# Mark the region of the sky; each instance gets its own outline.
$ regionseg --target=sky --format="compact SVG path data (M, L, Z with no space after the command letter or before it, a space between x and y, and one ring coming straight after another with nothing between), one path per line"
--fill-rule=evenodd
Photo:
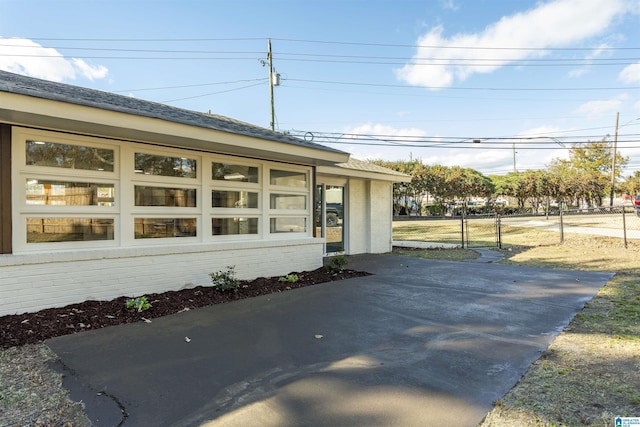
M630 159L623 176L640 170L640 0L225 0L0 0L0 69L34 77L117 93L201 112L209 112L269 128L271 121L268 45L271 40L272 64L280 83L273 87L274 129L351 153L359 159L411 160L475 169L487 175L546 168L554 159L566 158L573 144L615 139L618 114L617 151Z

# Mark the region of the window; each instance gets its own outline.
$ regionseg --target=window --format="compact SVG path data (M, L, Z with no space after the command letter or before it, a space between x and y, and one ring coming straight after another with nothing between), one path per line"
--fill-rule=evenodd
M241 208L258 209L258 192L236 191L226 191L212 190L212 207L217 208L235 208L239 209Z
M110 240L114 239L114 219L92 218L27 218L27 243L73 242L84 241Z
M130 246L166 245L170 243L240 241L263 239L279 234L278 239L308 235L312 217L311 168L272 162L115 140L15 127L12 133L12 148L18 163L13 171L12 190L16 196L13 211L14 251L29 251Z
M142 186L136 185L134 190L135 194L135 206L150 206L173 207L196 207L196 189L171 188L148 186Z
M212 218L212 235L216 236L227 235L253 235L258 234L258 218Z
M269 216L270 233L274 234L287 233L307 233L307 226L310 216L308 200L310 196L308 183L309 179L308 171L304 170L293 170L271 169L269 172L270 180L269 209L270 207Z
M270 169L270 184L272 185L292 187L307 188L307 172L291 171L280 170L274 169Z
M13 192L16 196L14 207L14 250L18 251L97 247L111 247L120 243L119 228L120 203L119 168L120 149L118 144L101 139L14 127L12 134L12 148L20 164L16 165Z
M297 233L306 232L307 230L306 223L307 225L307 217L271 217L270 220L270 233Z
M260 232L263 204L262 198L263 192L262 166L258 164L239 164L232 158L221 158L211 161L211 180L210 184L211 204L211 234L216 239L226 236L235 236L239 238L255 238L261 234Z
M134 219L135 239L160 238L195 237L197 234L197 218L136 218Z
M196 159L191 158L163 156L136 152L134 157L135 167L134 172L137 174L172 177L195 178L197 177L196 169L197 165Z
M236 165L236 164L216 162L212 162L212 180L221 180L234 182L257 183L259 182L259 168L255 166Z
M77 145L42 141L38 140L27 140L25 145L26 149L26 165L31 166L41 166L84 170L93 171L101 171L114 172L114 150L109 149Z
M306 201L306 195L290 194L280 194L276 193L270 195L270 208L273 209L298 210L304 210L307 208Z
M73 182L42 179L26 178L26 205L39 205L80 206L115 206L115 191L114 184L101 183Z

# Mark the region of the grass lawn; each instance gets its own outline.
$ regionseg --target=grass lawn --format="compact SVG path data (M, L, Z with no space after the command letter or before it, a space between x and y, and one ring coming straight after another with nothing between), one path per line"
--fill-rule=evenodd
M569 234L565 236L565 243L561 245L555 232L513 227L508 227L503 233L504 263L537 267L612 272L616 274L584 308L533 365L509 393L495 403L494 409L488 414L481 426L614 426L614 416L640 417L640 243L632 240L626 250L621 239ZM422 256L442 259L446 252L452 252L450 259L467 256L457 254L461 249L441 250L423 252Z

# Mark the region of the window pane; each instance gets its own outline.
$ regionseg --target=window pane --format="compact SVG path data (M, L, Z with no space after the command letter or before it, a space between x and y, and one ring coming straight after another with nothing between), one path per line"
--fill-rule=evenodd
M196 218L134 218L135 235L135 239L154 238L194 237L197 235L197 222Z
M153 206L176 207L196 207L196 189L171 188L144 186L135 186L135 206Z
M84 183L76 182L55 181L30 178L26 180L26 203L29 205L52 205L75 206L114 206L115 189L113 184Z
M306 210L306 196L302 195L278 194L270 194L270 208L273 209Z
M61 242L74 241L114 240L114 219L78 218L27 218L27 243Z
M275 170L270 170L270 181L271 185L287 186L292 187L298 187L307 188L307 174L302 172L291 171Z
M259 183L259 167L254 167L224 163L212 162L212 179L217 180L227 180L235 182L240 182Z
M225 208L258 208L258 193L254 192L236 191L222 191L212 190L212 207Z
M85 170L114 172L114 150L76 145L56 143L40 141L26 140L26 164L34 166L43 166Z
M303 217L279 217L275 218L270 218L270 232L274 233L306 232L306 226L307 218Z
M135 153L135 168L134 172L137 174L164 176L173 177L196 178L196 160L187 158L162 156L142 153Z
M212 218L212 235L235 235L258 234L258 218Z

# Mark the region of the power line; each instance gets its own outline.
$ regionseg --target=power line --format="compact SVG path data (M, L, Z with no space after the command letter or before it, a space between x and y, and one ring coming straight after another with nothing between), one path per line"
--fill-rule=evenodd
M174 99L169 100L161 101L163 103L167 103L185 100L199 98L218 94L231 92L245 89L253 87L264 84L264 82L260 82L254 84L241 87L215 92L186 97Z
M52 41L104 42L193 42L205 42L218 41L228 42L251 41L267 41L267 40L298 43L356 46L389 47L414 48L449 49L479 50L534 51L586 51L601 50L602 46L584 47L538 47L516 46L475 46L453 45L430 45L408 44L398 44L328 40L299 39L291 38L263 37L225 38L110 38L70 38L48 37L24 37L11 37L14 38L22 38L31 40ZM627 51L636 50L640 51L640 47L628 47L612 46L604 48L609 51Z
M431 45L399 44L370 43L360 42L328 41L280 38L271 38L275 41L282 41L306 43L331 44L361 46L386 47L421 48L444 49L484 50L542 51L590 51L602 49L602 47L584 47L580 48L576 47L558 47L554 48L550 47L497 46L490 47L488 46L474 46L452 45ZM607 47L606 50L640 50L640 47Z
M531 63L533 59L484 59L480 58L474 59L442 58L408 58L403 62L375 61L353 61L341 60L288 58L278 57L280 61L347 64L374 65L399 65L428 66L432 67L441 66L495 67L565 67L588 66L609 66L632 65L640 61L640 58L611 58L610 61L618 61L602 63L587 59L580 60L562 59L556 59L554 63ZM188 56L117 56L95 55L83 55L76 58L83 59L100 59L137 60L210 60L230 61L235 60L256 60L255 56L238 57ZM60 55L44 54L0 53L1 57L53 58L60 58ZM261 54L261 52L218 52L229 54ZM199 53L194 51L166 51L170 53ZM581 61L579 62L559 62L561 61Z
M252 82L256 82L258 81L263 82L268 80L268 78L262 78L258 79L249 79L223 82L207 83L187 85L171 86L160 87L150 88L126 89L122 90L116 90L110 91L114 93L129 92L136 92L158 90L178 89L200 87L240 83Z
M582 91L605 90L619 90L640 89L640 86L612 87L590 87L568 88L518 88L514 87L510 88L482 87L471 87L427 86L418 86L394 84L383 84L356 82L334 81L319 80L297 79L292 79L290 78L286 80L301 82L340 85L362 86L373 87L385 87L400 88L423 89L436 89L459 90L474 90L497 91Z
M449 148L458 147L484 149L512 149L516 144L523 149L550 149L557 150L559 144L566 149L570 149L576 145L580 145L594 138L597 142L602 139L602 135L563 136L562 142L551 136L519 136L497 137L463 137L459 136L441 137L427 137L415 135L368 134L343 133L291 130L292 135L319 143L373 146L404 146L408 148ZM624 134L619 136L618 143L623 144L636 143L640 142L640 134ZM638 147L625 145L625 148L638 148ZM570 143L571 147L565 146Z
M403 64L397 62L365 61L348 61L344 59L359 60L363 59L374 60L397 60L409 62L415 65L458 65L493 66L507 62L516 62L518 66L528 65L545 66L607 65L628 65L639 61L640 57L604 58L510 58L506 57L494 58L437 57L349 55L323 54L317 53L279 52L275 54L279 60L294 61L323 62L337 62L357 64L389 64L394 65ZM22 49L59 49L89 51L152 53L208 54L253 55L263 55L262 51L231 51L209 50L188 50L112 48L60 46L28 46L17 44L0 43L0 47L18 47ZM329 58L339 58L343 60L308 59L287 58L287 56L300 57ZM419 61L441 61L442 63L419 64ZM114 57L125 59L145 59L148 57ZM3 56L13 56L13 54L3 54ZM102 58L88 56L84 58ZM17 53L15 56L25 56ZM47 58L50 55L42 55Z

